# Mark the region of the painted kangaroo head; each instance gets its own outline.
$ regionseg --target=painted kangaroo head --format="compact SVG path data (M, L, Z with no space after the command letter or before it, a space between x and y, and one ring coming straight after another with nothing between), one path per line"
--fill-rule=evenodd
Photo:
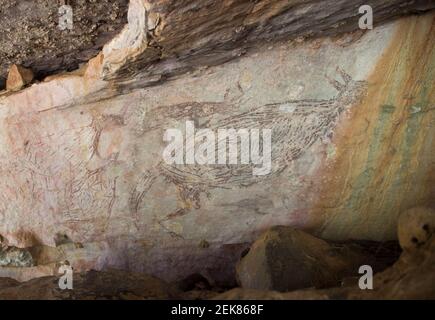
M348 74L341 68L337 67L337 71L342 78L344 83L342 83L334 79L329 79L329 81L338 91L337 99L339 107L344 108L351 105L356 104L366 91L367 87L366 81L354 81L349 74Z

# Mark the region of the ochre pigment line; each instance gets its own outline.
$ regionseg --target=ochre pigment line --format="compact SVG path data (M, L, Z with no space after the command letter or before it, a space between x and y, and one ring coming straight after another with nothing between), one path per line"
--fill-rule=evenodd
M430 14L421 19L411 17L401 22L391 43L368 80L369 87L367 96L361 104L353 108L351 118L337 130L334 140L337 149L335 161L324 173L326 182L318 203L311 213L313 230L323 223L322 235L334 237L353 237L352 225L358 225L360 237L362 227L367 238L395 238L395 219L400 211L417 204L427 202L433 194L434 153L433 138L435 134L434 124L434 88L421 85L434 83L434 15ZM359 146L356 151L350 153L351 146ZM378 226L389 226L381 233ZM429 170L429 176L425 178Z

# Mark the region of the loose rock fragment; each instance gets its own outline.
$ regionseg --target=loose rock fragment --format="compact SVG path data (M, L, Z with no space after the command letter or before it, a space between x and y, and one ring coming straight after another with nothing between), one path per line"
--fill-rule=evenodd
M7 239L0 235L0 267L29 267L33 266L33 260L32 256L28 250L14 247L8 245Z
M31 255L27 250L13 247L9 247L6 251L0 251L0 267L6 266L9 267L32 267L33 265L33 260Z
M17 91L22 89L23 87L32 82L34 76L32 70L31 70L15 64L10 67L6 85L6 89L9 91Z

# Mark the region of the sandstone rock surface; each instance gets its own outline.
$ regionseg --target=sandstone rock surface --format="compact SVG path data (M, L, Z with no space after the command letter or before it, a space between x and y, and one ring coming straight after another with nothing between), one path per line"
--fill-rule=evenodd
M59 276L44 277L35 279L22 283L15 282L8 279L0 278L0 299L5 300L71 300L132 300L155 299L171 299L180 298L180 293L172 286L160 280L150 276L123 272L118 270L112 270L103 272L92 271L74 274L72 290L61 290L59 287Z
M11 268L20 267L32 267L34 263L33 258L31 254L28 250L19 248L13 246L9 246L7 241L0 235L0 270L3 270L4 267L13 267ZM0 277L2 276L0 273Z
M267 231L258 239L254 243L248 252L237 265L237 277L242 288L249 289L283 291L289 291L312 287L321 288L338 286L341 280L345 278L358 275L358 268L363 265L370 265L375 271L381 271L398 258L398 252L390 248L382 256L373 254L372 251L379 251L389 245L378 243L360 243L356 242L334 243L328 242L291 227L277 226ZM374 250L368 249L375 246Z
M426 243L435 233L435 210L425 207L416 207L406 211L399 216L398 225L398 237L401 247L405 250L413 250L417 247L419 247Z
M165 0L158 1L130 0L130 6L136 9L129 14L130 24L123 29L135 29L135 36L121 36L116 46L117 51L129 52L130 56L116 54L117 58L106 67L116 72L105 72L105 78L127 79L141 70L143 84L166 79L202 66L212 66L234 59L256 44L286 39L305 38L329 35L357 30L359 16L358 9L361 3L355 0L302 0L292 1L282 0L240 1L186 0ZM62 2L43 0L2 0L0 31L4 36L0 41L0 89L3 85L8 66L14 62L33 67L38 77L65 71L71 71L98 54L103 45L122 29L126 21L128 0L75 1L72 5L73 13L73 29L59 30L59 9ZM380 25L386 21L411 13L419 13L435 8L432 0L405 1L401 0L372 0L365 3L371 5L375 14L375 25Z
M59 25L60 16L59 11L63 1L41 0L0 0L1 11L0 32L1 36L0 41L0 90L4 88L9 66L13 64L20 64L26 67L31 66L38 79L50 74L65 71L70 71L78 67L79 63L85 63L91 58L98 54L99 50L118 32L122 29L126 22L128 0L108 0L90 1L80 0L71 2L73 11L73 29L60 30Z
M6 89L9 91L18 91L28 84L33 80L34 76L32 70L31 70L15 64L10 67L6 85Z
M308 229L323 238L384 240L395 239L398 212L417 205L434 205L434 93L433 87L434 13L412 16L374 27L372 31L338 35L336 28L330 28L339 18L356 29L356 7L353 1L339 1L340 10L345 16L331 14L314 26L321 36L323 30L331 32L331 37L309 40L287 41L310 30L305 27L326 8L305 2L278 1L274 7L267 1L222 1L215 7L209 2L192 1L192 7L183 9L184 1L132 1L128 25L81 72L55 77L15 93L0 93L0 232L15 247L57 246L59 234L65 235L74 243L95 244L88 259L70 263L100 270L112 267L150 274L174 282L197 272L212 282L234 283L234 267L244 249L264 230L273 225L287 225ZM254 178L250 165L236 171L234 167L169 166L163 161L164 133L169 128L184 129L187 121L194 121L201 128L235 127L250 129L273 129L272 174ZM377 2L373 5L386 19L394 2ZM408 1L396 14L410 10ZM262 40L262 36L275 38L269 42ZM74 258L78 251L67 251Z
M185 0L156 1L132 0L130 4L137 9L129 15L129 31L134 30L135 37L121 33L113 42L117 50L129 53L121 58L117 53L115 61L108 59L103 78L110 79L127 80L133 75L138 74L137 70L141 70L137 84L160 83L169 78L203 67L208 67L221 64L245 54L250 47L266 42L271 43L281 40L300 38L300 39L331 35L358 30L359 9L361 2L354 0L318 0L314 1L302 0L291 1L283 0L262 0L253 2L248 0L235 1L229 0L220 1L206 0L189 1ZM410 12L422 12L435 7L431 1L423 0L405 2L398 0L381 1L373 0L368 3L376 14L377 26L388 20ZM146 7L146 12L142 12L142 7ZM110 46L105 48L105 55L108 50Z
M60 266L68 260L68 264L73 265L75 272L84 272L95 268L99 269L103 267L105 263L105 256L107 255L108 245L103 242L98 243L88 243L84 244L76 243L63 243L53 247L41 245L28 248L29 249L9 248L0 252L0 263L2 266L0 269L0 277L6 277L14 279L21 282L27 281L35 278L47 276L52 276L57 274Z
M433 251L435 251L434 241L429 245L411 255L406 252L394 266L379 274L374 277L374 290L361 291L357 286L341 288L340 287L320 290L308 289L289 292L268 291L260 290L236 288L214 297L212 299L221 300L325 300L340 300L347 299L358 300L363 299L396 300L400 299L413 300L431 300L435 299L434 278L435 270L434 266L435 262Z
M418 245L414 242L402 241L404 251L396 263L385 270L376 274L373 279L373 290L361 290L357 282L345 286L318 290L313 289L297 290L289 292L284 292L238 288L226 292L213 298L216 299L245 300L268 299L281 300L285 299L296 300L317 299L321 300L336 299L435 299L435 231L431 228L425 235L424 240ZM416 231L415 226L422 227L419 223L423 217L426 224L427 222L427 213L432 212L427 208L418 207L405 211L402 217L402 223L415 221L415 223L410 224L411 230ZM275 277L282 277L282 271L279 269ZM403 223L399 229L404 227ZM255 271L254 268L249 271Z

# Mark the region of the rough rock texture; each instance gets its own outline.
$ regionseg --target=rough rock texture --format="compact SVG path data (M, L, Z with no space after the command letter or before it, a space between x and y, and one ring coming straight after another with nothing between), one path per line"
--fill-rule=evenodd
M84 273L80 273L74 274L73 281L73 290L61 290L58 283L59 281L59 276L44 277L21 283L6 278L0 278L0 299L5 300L70 300L115 300L171 299L180 298L180 292L172 286L160 280L150 276L145 275L128 273L118 270L112 270L104 272L91 271Z
M423 207L418 207L407 210L399 216L398 225L398 237L401 247L405 250L412 250L425 244L435 233L435 210Z
M247 299L251 300L260 299L399 299L435 299L435 242L434 233L431 233L427 241L420 246L404 251L399 259L394 265L383 272L376 274L373 282L374 286L373 290L361 290L354 284L341 287L320 290L310 289L288 292L266 291L240 288L231 290L219 295L215 291L211 291L206 279L199 275L194 275L185 279L176 286L167 284L160 280L149 276L129 273L117 270L113 270L106 272L91 271L86 273L75 273L73 282L74 290L60 290L58 286L59 276L45 277L22 283L12 279L0 277L0 299L86 299L90 300L99 299L200 299ZM282 275L281 270L274 271ZM291 245L301 245L293 243Z
M102 242L96 243L84 243L86 244L68 242L60 244L55 247L41 245L32 247L28 249L22 249L12 248L16 251L22 250L23 254L21 259L14 259L22 264L15 263L15 267L10 264L5 264L0 270L0 277L8 277L20 281L27 281L31 279L39 277L56 275L60 267L65 261L74 266L75 272L83 272L95 268L99 269L103 268L106 263L105 257L108 253L109 247L106 243ZM0 252L0 257L7 254L12 249L8 249L8 251ZM15 268L19 266L22 268Z
M33 258L31 254L28 250L14 247L9 245L7 240L0 235L0 270L4 270L5 267L9 267L13 268L20 267L32 267L34 263ZM1 273L0 277L3 276Z
M371 265L375 273L381 271L396 261L400 251L392 245L384 243L353 242L341 243L330 243L290 227L276 226L265 232L252 246L246 256L241 259L237 266L237 277L242 288L264 290L287 291L311 287L319 288L336 286L346 277L357 276L359 267L363 265Z
M154 9L145 10L146 2L132 1L128 26L79 72L48 79L16 93L6 93L0 97L0 233L17 247L55 246L62 234L75 243L96 245L88 264L95 264L95 270L113 267L149 273L171 281L180 280L191 274L199 273L211 282L234 282L234 267L244 249L264 229L279 224L306 228L327 238L384 240L396 238L397 213L416 205L434 206L434 92L433 87L434 13L413 16L375 27L373 31L305 41L263 43L230 63L194 71L159 86L143 87L154 80L149 58L160 49L149 47L149 33L140 33L144 26L160 33L159 44L176 55L177 47L170 50L170 43L182 45L169 36L185 37L183 43L201 51L201 41L194 41L193 34L202 30L204 42L233 20L240 21L237 14L223 20L207 16L210 28L191 28L193 33L176 33L175 20L163 28L173 13L193 23L194 12L215 12L212 5L204 10L181 10L171 1L153 2ZM197 127L271 128L274 133L271 175L252 177L252 166L230 167L167 166L162 159L164 131L169 128L184 128L186 120L194 120ZM271 14L265 22L253 21L253 30L260 30L257 35L266 34L268 23L280 21L263 1L257 18ZM179 70L178 62L169 57L155 64L156 75L163 70ZM221 12L242 12L244 1L224 3ZM162 15L157 25L142 17ZM231 40L213 39L232 48ZM294 6L283 11L290 19ZM212 59L203 51L206 66ZM307 10L319 7L313 2Z
M348 296L351 300L356 298L371 299L435 299L435 233L431 237L426 243L412 251L404 251L398 262L390 268L374 277L374 288L373 292L365 291L364 292L352 290Z
M105 73L105 78L121 78L128 81L132 75L140 73L142 84L161 80L203 66L217 65L239 56L256 43L291 38L304 38L323 35L329 35L356 30L358 25L360 1L338 0L263 0L259 1L241 0L216 1L212 0L163 0L159 1L131 0L138 5L132 14L142 21L136 25L137 37L123 37L118 43L128 44L132 57L123 56L115 62L116 72ZM74 11L74 29L62 31L58 30L58 9L62 2L43 0L1 0L0 4L2 19L0 32L5 35L0 41L0 88L4 81L6 70L11 63L20 63L33 68L40 77L59 71L74 69L97 54L99 50L125 22L127 0L106 1L89 1L79 0L69 1ZM422 12L435 7L433 1L427 0L406 1L402 0L371 0L363 3L372 6L375 13L375 24L379 25L388 20L408 13ZM131 22L128 28L133 29Z
M6 89L10 91L17 91L21 90L24 86L32 82L34 75L31 69L24 68L18 65L13 64L9 70L8 76L6 84Z
M33 260L31 254L27 250L14 247L10 247L6 249L0 249L0 267L33 267Z
M271 42L284 39L313 37L323 35L333 35L358 29L359 7L362 2L353 0L321 0L262 0L258 1L242 0L226 0L217 2L212 0L170 0L158 1L132 0L140 7L145 6L147 12L136 11L137 16L141 14L145 28L138 28L137 32L139 36L134 38L134 46L131 45L133 38L122 35L118 38L117 48L122 43L127 43L131 54L106 66L104 76L107 80L115 78L129 80L132 75L140 73L140 80L136 85L163 80L167 78L202 66L206 67L223 63L244 54L249 47L258 42ZM376 24L380 25L386 20L411 12L425 11L435 7L434 3L429 0L406 1L390 0L371 0L363 3L372 6L375 16Z
M382 272L375 275L373 281L373 290L360 290L357 283L351 286L319 290L310 289L285 292L269 291L237 288L226 292L213 298L216 299L244 299L248 300L263 299L275 299L279 300L286 299L296 300L313 299L393 299L435 299L435 233L432 233L427 242L418 247L404 251L397 262L391 267Z
M104 44L110 40L126 23L128 0L102 0L94 1L78 0L68 1L73 9L73 30L62 30L58 29L59 19L58 11L63 1L45 0L0 0L0 89L4 86L7 72L11 64L21 64L25 66L31 66L39 78L55 72L71 70L77 68L80 63L85 63L97 54Z

